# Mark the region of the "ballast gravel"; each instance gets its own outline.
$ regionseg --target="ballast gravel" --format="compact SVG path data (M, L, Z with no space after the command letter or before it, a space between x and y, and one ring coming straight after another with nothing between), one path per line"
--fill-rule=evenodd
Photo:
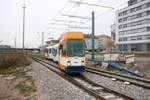
M28 74L32 75L32 76L38 80L40 85L40 89L38 88L40 91L38 93L38 100L95 100L95 98L87 94L87 93L75 86L70 83L53 72L48 70L44 67L38 63L34 62L30 65L32 70L32 72L31 70Z
M124 94L133 98L136 100L150 100L150 91L149 89L145 89L141 87L136 86L132 84L126 84L123 82L121 82L117 80L113 80L110 78L109 78L102 76L87 72L86 71L83 75L87 77L89 79L101 85L110 89L112 89L120 93Z

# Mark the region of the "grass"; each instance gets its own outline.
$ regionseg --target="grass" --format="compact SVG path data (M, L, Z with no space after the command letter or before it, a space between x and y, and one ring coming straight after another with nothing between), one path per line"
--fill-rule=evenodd
M36 91L36 87L33 87L33 85L31 86L28 85L24 82L21 83L16 86L17 90L18 88L22 95L23 94L26 96L28 96L32 93Z
M29 60L28 61L26 56L23 52L19 51L12 51L14 52L9 53L11 52L7 53L0 53L0 74L3 75L11 75L9 74L16 76L17 79L22 79L22 80L16 87L20 92L22 94L26 96L28 96L32 93L36 91L35 81L34 80L31 76L27 75L25 71L24 70L26 66L30 65L31 62Z
M10 68L11 69L15 68L13 67L26 66L30 64L30 63L27 59L25 54L23 52L19 51L14 51L12 52L13 51L5 53L0 53L0 72L4 70L6 70Z
M35 52L31 54L33 55L31 56L37 57L43 59L44 59L44 53L40 52Z
M15 87L20 91L21 95L22 94L26 96L32 95L30 94L33 93L37 90L36 89L35 83L32 77L31 76L21 75L20 76L25 80L21 82Z
M20 93L26 95L24 96L28 96L32 93L36 91L36 88L34 78L33 80L32 76L26 75L25 71L24 71L23 67L19 67L21 68L15 68L17 69L13 71L13 74L18 78L22 78L23 80L23 81L19 83L16 87L18 90L19 88Z

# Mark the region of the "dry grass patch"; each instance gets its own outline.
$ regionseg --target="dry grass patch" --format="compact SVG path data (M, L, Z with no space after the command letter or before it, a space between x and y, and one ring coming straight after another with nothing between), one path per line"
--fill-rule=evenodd
M0 53L0 74L5 74L5 70L6 72L9 68L9 70L15 68L13 67L18 67L22 66L20 67L26 66L30 64L30 62L31 61L27 60L26 56L23 52L19 51L9 51L11 52L4 53Z
M36 91L35 80L30 76L26 74L25 70L27 67L31 62L29 61L24 53L20 51L12 51L9 53L10 52L4 53L0 53L0 75L3 76L0 80L5 82L0 86L1 87L8 87L8 84L9 84L11 88L6 89L6 91L3 91L4 88L0 88L0 98L1 100L1 96L4 100L6 99L7 100L24 100L25 97L28 100L27 98L29 98L34 95L35 91ZM12 91L16 92L17 93L12 93ZM11 84L11 83L15 83L16 84ZM5 84L6 82L7 84ZM10 98L12 99L9 99Z

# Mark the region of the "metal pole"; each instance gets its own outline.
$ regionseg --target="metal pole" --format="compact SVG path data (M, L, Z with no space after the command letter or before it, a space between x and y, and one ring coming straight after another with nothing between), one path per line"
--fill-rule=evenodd
M16 38L15 36L14 42L14 46L16 49Z
M26 10L25 4L25 0L24 0L23 13L23 51L25 47L24 43L24 39L25 29L25 8Z
M42 48L44 45L44 32L42 32Z
M94 49L95 51L94 42L95 35L94 37L95 31L95 20L94 11L92 11L92 58L90 59L94 59L95 58L94 55Z

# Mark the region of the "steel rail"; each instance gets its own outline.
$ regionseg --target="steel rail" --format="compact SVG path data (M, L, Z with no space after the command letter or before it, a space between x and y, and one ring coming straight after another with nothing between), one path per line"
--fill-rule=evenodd
M96 92L92 90L87 88L88 87L85 87L75 80L73 79L74 78L68 75L66 75L60 71L61 70L56 66L59 66L55 63L51 62L52 63L45 61L42 60L38 58L33 57L35 58L32 57L32 59L36 60L38 62L44 66L44 67L48 68L48 69L53 71L54 72L68 81L82 89L90 95L95 97L96 99L101 100L107 100L102 96L101 96ZM85 76L81 75L82 79L95 86L102 87L104 90L109 92L110 93L111 91L111 94L114 94L118 96L126 99L127 100L133 100L134 98L128 96L117 92L111 89L109 89L105 87L95 83L87 78ZM58 69L59 69L59 72L55 70L54 69L47 66L48 65L51 65L52 66ZM44 64L42 63L46 63ZM48 64L46 65L44 65L46 64Z
M122 75L110 72L101 70L94 68L86 67L86 71L92 73L100 75L111 78L115 78L121 81L127 81L135 85L148 89L150 89L150 83L149 85L150 82L147 80L139 78L132 77L124 75Z
M90 69L98 71L109 74L123 77L135 80L140 81L147 83L150 83L150 80L147 80L142 78L131 76L129 76L125 75L112 72L99 69L90 67L85 67L88 69Z
M107 100L105 99L104 98L100 96L96 93L82 86L80 83L73 79L69 76L65 75L65 74L59 71L57 71L52 68L51 68L48 66L43 63L45 63L52 66L56 68L59 68L53 65L55 64L50 64L42 61L42 60L35 58L32 57L32 59L39 63L48 69L52 71L61 77L65 79L69 82L82 89L90 95L94 97L98 100Z

